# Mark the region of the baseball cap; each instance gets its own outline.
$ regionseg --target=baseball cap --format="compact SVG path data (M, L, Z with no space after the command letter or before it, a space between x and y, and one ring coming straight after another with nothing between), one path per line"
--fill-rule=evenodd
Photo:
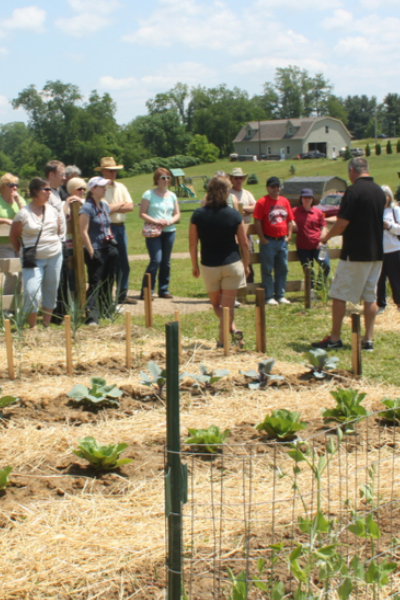
M275 185L281 185L280 182L279 178L272 176L267 181L267 187L269 187Z
M310 197L314 198L314 194L312 190L310 189L306 188L302 190L300 196L303 197L303 196Z
M88 183L88 189L90 190L97 186L105 186L110 183L111 183L111 180L98 176L94 176L96 177L91 178Z

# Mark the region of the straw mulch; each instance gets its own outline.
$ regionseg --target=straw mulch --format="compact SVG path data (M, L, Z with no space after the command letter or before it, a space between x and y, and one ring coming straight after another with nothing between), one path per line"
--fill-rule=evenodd
M92 422L39 421L31 409L24 417L23 407L5 409L6 420L1 431L0 467L12 465L11 485L0 498L1 549L2 553L0 599L65 599L164 598L164 574L165 544L163 455L162 448L165 442L165 402L147 403L143 409L129 397L133 407L130 416L118 415L118 410L108 409L92 415ZM293 465L283 447L275 449L260 443L253 426L278 407L301 411L303 420L311 421L311 432L319 431L321 409L334 405L329 392L338 384L333 380L316 385L294 386L295 377L304 372L303 366L277 362L273 371L288 376L290 385L255 393L247 389L238 371L256 367L258 354L237 352L225 359L208 341L183 340L184 351L180 370L196 374L201 363L213 368L228 368L231 374L216 385L214 391L193 395L188 388L181 393L181 431L183 443L189 427L207 427L212 423L232 431L224 456L211 461L198 457L185 456L182 460L189 464L189 501L184 510L184 543L192 545L193 565L208 564L215 554L214 534L218 532L222 559L235 561L243 556L246 530L253 534L252 550L257 554L261 546L270 543L271 524L274 519L275 535L292 531L292 522L302 510L299 501L294 506L290 478L277 479L276 465L289 473ZM140 372L151 358L165 365L165 349L163 335L135 328L132 335L133 367L129 372L125 365L124 329L114 326L94 331L79 331L73 359L80 365L72 379L66 375L63 335L53 331L30 332L25 344L16 353L21 377L11 383L5 376L5 344L0 343L2 394L12 394L49 412L60 410L52 405L57 397L60 406L68 401L65 395L77 382L89 385L90 377L100 375L109 382L148 394L148 389L140 385ZM374 438L363 432L355 448L346 452L346 472L343 458L333 461L328 480L323 482L323 506L336 514L341 515L343 496L347 490L353 502L358 501L358 486L365 478L366 465L377 459L381 465L380 490L384 499L391 498L393 477L399 481L398 463L393 461L393 438L389 432ZM103 443L127 442L130 447L123 456L131 456L135 461L113 474L96 478L72 452L78 440L90 434ZM353 381L352 385L368 393L364 406L376 411L383 396L399 396L398 388ZM304 471L302 483L311 503L316 494L309 473ZM315 448L323 447L320 439Z

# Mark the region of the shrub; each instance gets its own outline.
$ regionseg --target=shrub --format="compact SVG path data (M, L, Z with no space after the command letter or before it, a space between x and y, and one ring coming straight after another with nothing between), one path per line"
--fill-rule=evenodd
M348 146L345 151L343 155L343 160L346 161L351 160L353 157L353 155L349 146Z
M213 144L209 142L207 136L198 134L195 134L189 144L187 149L191 156L196 157L203 163L212 163L216 161L219 156L219 149Z
M386 153L388 154L392 154L393 152L392 147L391 140L388 140L387 142L386 149Z
M129 176L132 176L147 173L153 173L157 168L162 167L167 169L180 168L186 168L200 164L199 158L188 156L179 155L171 157L165 158L160 157L156 157L144 160L134 164L133 166L129 171Z
M258 184L259 182L257 175L254 173L253 173L249 175L247 179L247 182L249 185Z
M381 147L380 143L377 143L375 146L375 154L378 155L376 156L381 155Z
M400 138L397 142L396 147L396 152L399 153L400 153Z
M371 154L371 152L370 147L368 142L365 148L365 154L368 158Z

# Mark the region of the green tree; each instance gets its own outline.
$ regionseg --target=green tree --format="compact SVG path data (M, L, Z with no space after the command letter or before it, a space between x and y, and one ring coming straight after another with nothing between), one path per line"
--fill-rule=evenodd
M332 117L340 120L346 125L348 122L348 114L346 108L345 108L343 99L335 96L336 95L330 95L327 100L327 114Z
M379 143L378 142L375 146L375 154L378 155L376 156L381 155L381 144Z
M369 143L367 143L365 149L365 154L368 158L371 154L371 152L370 148Z
M368 98L365 94L361 96L347 96L344 102L345 108L348 114L348 118L347 127L354 138L358 139L362 139L368 136L371 132L371 127L374 128L374 116L377 105L375 97Z
M208 142L208 140L206 136L195 134L189 143L187 151L189 156L198 157L202 163L211 163L216 161L219 156L219 149L213 144Z
M387 154L391 154L393 153L391 141L389 139L387 142L386 148L386 152Z
M396 152L399 153L400 153L400 138L397 142L396 147Z
M395 136L399 130L400 124L400 95L396 93L388 93L385 97L381 106L380 107L380 113L383 121L385 125L384 127L384 131L387 135L391 136Z
M180 122L178 114L175 110L167 110L164 112L159 112L138 118L138 130L142 137L144 146L147 149L151 152L153 156L166 157L186 153L187 146L190 140L190 136L186 131L185 126Z
M348 146L345 151L343 156L343 160L346 161L351 160L353 157L353 155L349 146Z

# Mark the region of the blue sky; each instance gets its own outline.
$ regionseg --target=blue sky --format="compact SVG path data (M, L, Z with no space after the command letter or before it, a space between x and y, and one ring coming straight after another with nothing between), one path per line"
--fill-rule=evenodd
M247 90L250 95L261 93L265 82L272 81L276 68L297 65L313 74L320 71L331 81L336 95L359 94L376 95L380 101L389 92L400 93L400 0L256 0L224 2L220 0L148 0L144 2L116 0L38 0L33 3L15 0L7 3L3 1L0 6L0 123L27 119L23 110L14 111L9 102L23 89L33 83L40 90L48 79L77 84L85 97L95 88L101 93L109 92L118 105L117 117L118 123L126 123L139 114L146 114L145 101L159 92L166 91L180 81L192 86L201 85L209 87L224 83Z

